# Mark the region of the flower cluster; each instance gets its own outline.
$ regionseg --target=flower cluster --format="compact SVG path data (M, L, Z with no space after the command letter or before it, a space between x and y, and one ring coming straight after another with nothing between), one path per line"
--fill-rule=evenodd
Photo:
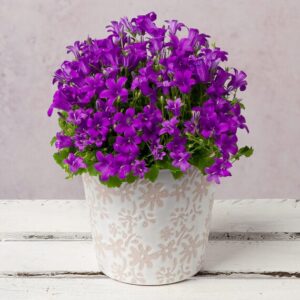
M222 67L227 58L228 53L209 43L208 36L175 20L167 21L161 28L155 24L156 14L152 12L132 19L122 18L119 22L113 21L108 27L108 36L103 39L88 39L82 42L77 41L66 49L75 56L73 60L63 62L60 69L55 72L53 83L58 85L48 112L49 117L57 108L61 130L52 140L58 150L54 155L55 159L70 176L87 172L91 175L99 175L101 181L111 186L118 186L124 181L131 182L138 178L155 179L160 169L169 169L176 178L182 175L194 164L208 179L220 183L218 178L231 175L229 171L233 161L237 160L241 155L250 156L253 150L247 146L239 149L237 143L237 129L248 129L241 111L245 107L236 96L238 90L245 91L247 84L244 71Z

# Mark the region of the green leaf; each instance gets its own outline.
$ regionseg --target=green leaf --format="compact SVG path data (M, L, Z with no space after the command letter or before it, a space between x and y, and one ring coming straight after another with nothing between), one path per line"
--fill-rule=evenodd
M170 171L174 179L178 179L184 175L184 174L180 169L173 166L171 161L170 158L166 157L163 160L159 161L156 162L156 164L159 169L163 169L168 170Z
M213 157L210 151L203 149L202 150L195 152L190 160L190 163L196 167L204 174L205 172L204 173L205 168L211 166L213 163L215 159L214 155Z
M239 103L240 108L244 110L245 109L245 105L241 102L243 100L236 98L235 98L231 101L231 105L232 103L233 105L237 103L238 105Z
M53 146L57 139L55 135L51 140L50 143L51 146Z
M176 180L182 177L184 174L180 169L174 170L175 169L171 170L171 173L174 179Z
M68 165L64 163L64 161L68 156L70 152L70 150L69 148L65 148L61 150L60 151L53 154L53 157L57 164L66 172L68 176L65 178L68 179L72 178L74 174L69 170L69 166Z
M162 160L158 160L156 163L157 167L160 169L169 169L170 162L169 161L167 157L166 157Z
M241 102L239 102L239 105L241 109L245 110L245 105Z
M108 181L102 181L100 182L110 188L120 187L123 181L117 177L115 176L111 177L110 177Z
M76 126L74 124L70 123L69 123L64 119L66 118L59 118L58 121L59 125L63 132L66 136L73 136L75 133Z
M171 159L169 157L165 156L163 160L156 161L156 166L160 169L165 169L172 170L176 171L179 170L179 169L173 166L172 163Z
M239 160L242 156L249 157L253 154L254 150L253 148L248 146L243 146L245 147L240 148L237 153L233 156L232 157L233 160Z
M133 183L137 178L138 177L134 176L131 172L126 178L125 181L128 183Z
M90 176L98 176L99 174L99 173L94 167L94 165L88 165L87 168L87 170Z
M53 157L57 164L61 166L64 170L65 169L65 165L64 161L68 156L70 152L70 149L69 148L65 148L61 150L60 151L53 154Z
M75 152L75 155L78 156L82 157L84 160L86 164L93 164L97 161L96 156L96 150L92 150L88 149L84 151L79 151Z
M146 176L144 177L152 182L154 182L156 179L159 173L159 169L156 165L152 165L152 166L149 170L145 175Z

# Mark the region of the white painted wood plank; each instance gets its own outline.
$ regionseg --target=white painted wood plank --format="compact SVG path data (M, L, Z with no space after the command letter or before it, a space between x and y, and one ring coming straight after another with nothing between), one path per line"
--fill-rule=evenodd
M4 242L0 243L0 273L11 272L26 272L55 271L59 270L70 271L98 271L97 267L95 255L92 242L56 242Z
M279 300L283 299L294 300L299 299L300 291L300 280L274 279L265 279L261 280L255 279L226 279L204 278L202 277L171 285L146 287L130 285L121 283L108 279L101 278L89 279L29 279L19 278L15 279L7 278L0 278L0 299L7 300L82 300L134 300L138 299L149 300L182 300L184 299L195 300Z
M96 264L95 253L91 242L87 241L83 242L78 241L74 242L53 241L51 242L4 242L0 243L0 277L19 272L53 272L57 271L76 272L94 272L98 271ZM231 241L210 241L208 246L206 258L204 266L204 271L215 272L254 272L258 273L269 272L299 272L300 268L300 261L299 257L300 249L300 241L271 241L267 242Z
M300 201L293 199L245 199L241 200L219 200L215 201L212 217L212 231L221 232L296 232L300 232Z
M211 230L217 232L300 232L300 205L298 200L290 199L258 199L256 200L246 199L244 200L216 200L213 209ZM84 200L0 200L0 233L9 232L89 232L90 228L87 205Z
M0 232L79 232L90 232L89 213L85 200L0 200Z

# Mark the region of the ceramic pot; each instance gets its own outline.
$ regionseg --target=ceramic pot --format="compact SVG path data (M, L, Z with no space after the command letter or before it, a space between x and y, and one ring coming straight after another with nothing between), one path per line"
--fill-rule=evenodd
M161 171L157 179L154 183L147 180L138 180L131 184L126 183L117 188L108 188L100 183L97 178L85 174L83 178L86 198L90 208L92 233L98 264L101 271L111 278L128 283L146 285L157 285L173 283L189 278L200 270L203 262L204 252L208 239L210 218L213 202L211 186L203 176L195 169L190 169L188 173L178 180L174 180L170 172L166 170Z

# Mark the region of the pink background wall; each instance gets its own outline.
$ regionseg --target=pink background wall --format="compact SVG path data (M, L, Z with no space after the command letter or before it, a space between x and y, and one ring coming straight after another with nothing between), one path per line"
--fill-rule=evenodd
M83 198L81 180L68 181L64 180L64 174L52 160L49 141L56 128L55 119L47 119L46 112L54 90L51 84L51 75L65 57L65 46L78 39L84 39L88 34L93 37L102 37L105 33L105 26L111 20L126 15L131 16L155 10L160 21L175 18L212 36L217 45L230 53L229 63L247 72L249 85L244 97L247 108L246 114L251 132L248 136L242 135L240 141L254 146L255 153L252 159L239 161L233 169L233 177L223 181L217 192L217 198L300 198L300 158L300 101L299 97L300 45L300 1L294 0L212 1L174 0L137 1L61 0L0 0L0 99L1 107L0 130L0 198Z

